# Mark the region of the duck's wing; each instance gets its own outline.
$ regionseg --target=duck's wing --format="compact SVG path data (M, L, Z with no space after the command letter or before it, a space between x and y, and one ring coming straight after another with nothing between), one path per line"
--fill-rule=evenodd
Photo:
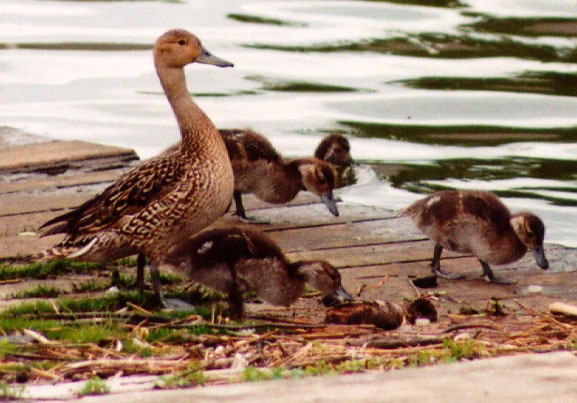
M263 136L249 129L221 129L219 131L224 141L230 157L231 161L240 160L251 162L262 160L277 163L282 162L282 157L269 141Z
M180 261L186 256L190 256L191 260L197 265L202 266L213 265L217 262L226 262L232 267L237 261L247 259L262 259L272 257L285 258L277 244L266 235L259 231L254 230L244 227L234 226L232 227L218 228L201 232L179 247L173 256L175 261Z
M148 160L141 165L125 174L102 192L78 207L43 224L39 229L45 229L43 236L61 233L75 235L93 233L112 227L123 217L138 213L154 202L162 198L175 188L185 173L185 161L181 158L176 158L174 153L163 153L155 158Z

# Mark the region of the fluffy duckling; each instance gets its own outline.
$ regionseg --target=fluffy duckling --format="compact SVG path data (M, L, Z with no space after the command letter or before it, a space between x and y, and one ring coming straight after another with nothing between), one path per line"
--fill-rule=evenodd
M350 144L347 138L339 134L332 134L327 136L320 142L315 151L314 157L330 163L335 166L340 167L346 167L354 163L350 153Z
M123 175L105 190L80 206L43 224L41 228L47 229L43 235L66 234L66 239L43 253L43 260L62 258L83 261L108 261L139 253L146 256L151 260L151 272L157 297L162 303L162 295L158 278L158 266L172 250L223 215L229 207L234 187L234 178L226 147L218 131L206 115L193 101L186 85L184 66L193 62L214 65L220 67L232 67L231 63L210 54L202 45L198 38L185 30L175 29L165 33L157 40L153 50L155 67L166 96L173 110L180 129L182 141L178 148L150 159Z
M230 308L234 316L243 316L243 304L242 293L246 291L254 291L258 297L274 305L288 306L304 293L305 282L325 294L335 292L344 298L351 300L353 298L342 288L340 274L334 267L325 261L305 261L289 262L275 242L262 232L254 229L238 227L228 227L205 231L192 238L170 257L167 262L173 269L181 273L185 273L194 281L229 295Z
M549 265L544 253L543 244L545 229L543 222L535 215L525 212L512 215L507 207L493 194L488 192L447 190L434 193L412 204L404 210L403 214L410 217L421 231L436 243L434 250L434 256L431 264L433 273L443 278L456 279L461 277L442 272L440 266L440 259L443 248L462 253L472 253L478 258L489 281L494 283L509 284L513 282L496 277L488 264L502 265L514 262L523 257L528 249L532 249L534 257L539 267L545 270Z
M285 161L268 140L263 136L251 130L242 130L236 129L224 130L220 129L220 133L224 140L228 150L235 178L235 185L234 198L236 206L236 215L248 220L242 201L242 193L252 193L260 199L269 203L278 204L286 203L294 199L301 190L307 190L318 195L333 215L338 216L339 214L333 195L333 190L336 186L336 171L330 164L315 158L302 158Z

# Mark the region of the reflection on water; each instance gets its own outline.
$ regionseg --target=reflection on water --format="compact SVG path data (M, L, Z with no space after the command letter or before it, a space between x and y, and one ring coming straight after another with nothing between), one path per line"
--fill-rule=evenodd
M150 50L156 37L170 27L185 27L198 34L209 50L235 63L235 68L225 71L196 66L187 68L188 86L200 105L219 127L250 127L265 134L285 156L310 156L323 135L336 132L349 136L354 159L363 164L343 172L345 187L338 191L343 200L399 208L428 192L448 188L489 189L502 196L513 210L533 210L547 222L547 240L577 246L577 120L577 21L575 0L509 0L505 5L499 0L286 1L251 0L247 1L212 0L209 7L202 1L70 1L4 0L0 26L0 123L50 137L100 142L135 148L144 159L154 155L179 139L174 119L153 69Z

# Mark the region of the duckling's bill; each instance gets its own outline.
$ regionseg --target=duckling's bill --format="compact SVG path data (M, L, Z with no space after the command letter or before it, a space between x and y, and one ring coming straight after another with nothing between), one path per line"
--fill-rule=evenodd
M533 255L538 265L541 269L546 270L549 268L549 264L547 259L546 258L543 247L542 245L537 245L533 250Z
M339 216L339 212L334 199L332 190L331 190L326 194L321 196L321 199L323 202L327 207L332 214L337 217Z
M233 67L234 64L224 59L214 56L203 47L201 45L201 52L199 56L195 60L196 63L199 63L213 65L219 67Z
M338 297L346 301L353 301L354 299L342 286L333 292Z

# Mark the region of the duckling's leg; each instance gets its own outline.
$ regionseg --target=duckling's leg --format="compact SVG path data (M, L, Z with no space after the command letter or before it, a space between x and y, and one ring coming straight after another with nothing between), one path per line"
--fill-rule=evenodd
M270 224L270 222L266 220L263 220L255 218L247 218L245 210L242 201L242 192L235 190L233 193L233 198L234 196L236 210L235 214L243 221L250 222L256 224Z
M242 319L244 315L243 297L242 293L235 284L233 290L229 294L229 308L231 317L238 319Z
M145 287L144 272L145 267L146 263L146 259L144 255L142 254L138 254L137 259L137 267L136 280L134 284L134 288L135 287L141 292L143 292Z
M513 280L508 280L495 276L490 267L486 262L482 261L479 258L479 261L481 264L483 268L483 276L487 276L489 282L497 284L513 284L517 282Z
M236 210L235 215L236 215L241 218L247 219L245 210L242 201L242 194L240 191L236 190L233 193L233 197L235 202L235 206Z
M440 259L442 252L443 248L440 244L436 244L434 250L434 255L433 260L431 264L432 272L439 277L452 280L460 279L464 278L464 276L447 273L442 271L440 267Z
M194 306L183 301L176 299L165 299L163 294L159 270L157 264L150 264L150 271L154 293L154 302L163 308L178 311L185 311L194 309Z
M154 294L154 298L156 303L165 308L165 303L163 295L162 287L160 279L160 275L158 265L154 263L150 265L150 272Z

